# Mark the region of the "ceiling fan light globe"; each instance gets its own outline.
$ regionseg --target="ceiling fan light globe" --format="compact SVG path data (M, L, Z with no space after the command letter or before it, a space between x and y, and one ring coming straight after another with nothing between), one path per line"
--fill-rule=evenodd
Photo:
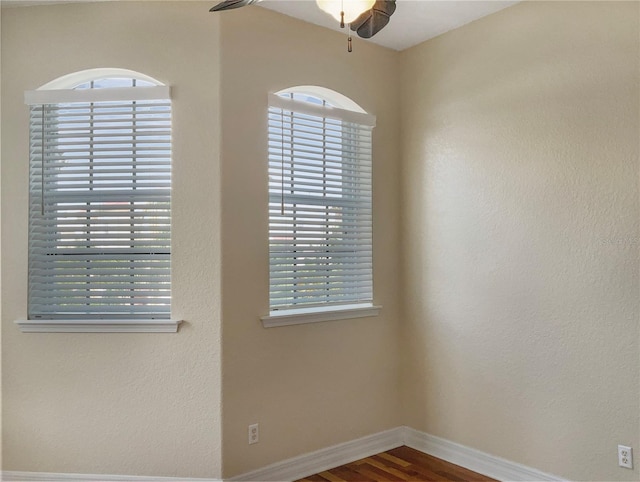
M341 21L341 12L344 11L344 22L348 24L360 16L364 12L372 8L376 0L315 0L320 9L333 16L336 20Z

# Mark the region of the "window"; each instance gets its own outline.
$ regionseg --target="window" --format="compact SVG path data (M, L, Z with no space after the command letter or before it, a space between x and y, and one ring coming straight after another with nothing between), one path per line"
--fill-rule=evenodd
M372 190L371 134L376 118L363 112L355 103L334 92L315 87L293 89L270 96L268 148L269 177L270 316L262 319L266 326L285 324L308 321L366 316L378 313L373 307L372 238Z
M25 93L30 108L28 321L20 323L24 331L176 331L177 323L170 321L171 297L170 255L171 251L171 105L168 88L145 76L113 74L102 77L83 79L70 88L45 88ZM41 330L32 329L48 324L59 329Z

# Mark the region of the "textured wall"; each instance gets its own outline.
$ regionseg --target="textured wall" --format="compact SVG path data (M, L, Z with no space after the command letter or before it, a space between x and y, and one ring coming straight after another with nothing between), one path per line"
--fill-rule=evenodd
M394 427L398 424L399 385L397 377L398 247L399 90L397 84L398 54L355 39L353 53L346 52L346 36L256 7L222 14L222 73L223 271L223 390L224 476L231 476L300 454ZM258 318L268 313L268 199L266 145L267 94L293 85L322 85L348 96L378 118L373 138L374 148L374 298L383 308L379 317L264 329ZM247 445L247 426L256 422L260 423L260 443Z
M220 426L219 166L216 147L218 143L218 22L201 2L150 2L146 4L121 2L2 9L2 275L3 461L5 470L145 475L217 477L221 475ZM186 320L178 334L22 334L13 321L26 316L27 256L28 107L23 104L23 93L64 74L95 67L129 68L152 76L173 87L174 164L173 203L173 316Z
M617 468L616 445L622 443L640 448L639 431L639 158L639 3L635 2L525 2L434 39L402 53L403 241L404 268L403 377L405 424L490 453L574 480L637 480L640 471Z
M571 479L638 479L638 473L616 467L615 446L620 442L639 447L638 162L638 3L527 2L492 15L401 54L358 41L349 56L344 36L254 7L212 16L201 2L117 3L2 9L2 265L3 461L5 470L192 476L221 476L220 431L224 430L224 472L226 476L405 423L416 428ZM100 66L130 68L148 74L174 86L175 169L174 186L174 314L187 320L179 334L20 334L13 321L26 315L27 113L21 94L67 72ZM374 135L375 301L384 307L380 317L263 330L258 318L268 312L266 133L266 93L303 83L337 89L379 117ZM247 446L247 425L260 422L260 444ZM400 298L399 253L404 257L404 296ZM221 289L224 336L221 383L220 320ZM401 208L399 171L401 146L404 152ZM219 416L222 382L224 421ZM404 404L399 411L401 381ZM398 317L402 301L406 317Z

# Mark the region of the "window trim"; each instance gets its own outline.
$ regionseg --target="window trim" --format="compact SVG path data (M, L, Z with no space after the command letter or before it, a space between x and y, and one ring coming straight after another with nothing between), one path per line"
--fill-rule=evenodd
M134 320L120 319L90 319L86 320L78 319L67 320L53 319L42 319L34 320L22 319L15 321L22 333L174 333L178 331L178 327L183 320L175 319L138 319Z
M269 315L261 318L262 323L264 328L268 328L320 322L341 320L366 317L373 317L378 316L383 306L368 303L352 303L354 304L334 305L323 307L311 307L292 309L272 310Z
M81 103L96 102L154 100L171 99L170 86L154 86L152 87L121 87L94 89L70 90L72 89L41 90L25 91L25 104L30 105L73 103Z
M124 101L171 99L171 88L146 75L126 69L101 68L81 71L65 75L43 85L36 90L25 92L24 99L26 105L37 105L82 102ZM112 318L108 316L104 318L52 318L46 317L31 319L20 319L15 321L21 332L32 333L176 333L183 320L172 318L155 318L151 316L147 318ZM121 77L142 80L155 84L154 86L124 87L74 90L75 86L94 80Z
M285 89L268 95L268 103L269 109L274 108L290 111L305 115L322 117L359 124L373 129L376 125L376 116L368 113L352 100L345 96L332 90L316 86L299 86ZM307 306L301 308L289 307L284 307L280 309L270 309L269 315L260 318L264 328L268 328L293 325L367 317L379 316L382 306L373 304L375 300L359 302L355 301L338 304ZM296 93L304 94L321 99L331 104L322 106L311 103L307 103L281 96L285 94L294 94ZM373 256L370 262L373 269ZM271 288L271 277L268 284ZM373 179L371 179L371 189L373 184ZM373 232L371 241L373 245Z

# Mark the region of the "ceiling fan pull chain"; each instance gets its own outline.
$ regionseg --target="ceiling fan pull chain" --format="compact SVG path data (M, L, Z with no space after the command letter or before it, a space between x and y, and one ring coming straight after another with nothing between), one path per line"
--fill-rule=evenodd
M341 3L341 10L340 14L341 18L340 24L340 28L344 28L345 26L344 15L345 17L344 6L344 0L342 0Z
M352 51L352 38L350 25L349 23L348 30L348 52L351 53Z

